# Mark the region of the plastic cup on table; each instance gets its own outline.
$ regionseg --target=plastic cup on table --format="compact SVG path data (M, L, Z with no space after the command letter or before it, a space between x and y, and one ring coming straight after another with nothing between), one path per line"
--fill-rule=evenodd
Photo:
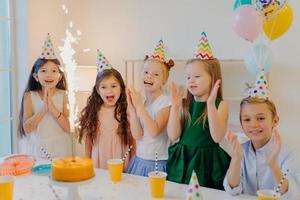
M274 197L273 192L273 190L258 190L257 193L257 200L279 200L279 198L278 197Z
M13 200L13 196L14 182L14 177L12 176L0 176L0 200Z
M115 183L118 182L120 182L122 179L123 165L124 161L121 159L109 159L107 162L109 170L111 181Z
M159 171L151 171L153 172L149 172L148 174L150 186L151 196L155 198L160 198L164 197L164 191L167 174L167 173Z

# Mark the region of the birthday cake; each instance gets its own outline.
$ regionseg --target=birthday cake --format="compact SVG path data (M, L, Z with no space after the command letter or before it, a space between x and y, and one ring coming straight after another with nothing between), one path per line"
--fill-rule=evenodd
M71 182L76 182L86 180L91 178L95 176L92 160L88 158L76 157L65 157L65 158L53 160L51 168L53 181L54 180L58 181Z

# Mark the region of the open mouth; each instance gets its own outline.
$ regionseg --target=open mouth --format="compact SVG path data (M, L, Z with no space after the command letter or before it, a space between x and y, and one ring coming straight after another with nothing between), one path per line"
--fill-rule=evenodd
M144 85L147 85L152 86L153 84L153 82L148 81L144 81Z
M54 82L54 80L45 80L46 85L47 84L50 84Z
M111 102L112 101L114 100L114 95L109 95L111 96L106 96L106 99Z
M192 90L197 88L198 87L193 85L189 87L191 88L190 89Z

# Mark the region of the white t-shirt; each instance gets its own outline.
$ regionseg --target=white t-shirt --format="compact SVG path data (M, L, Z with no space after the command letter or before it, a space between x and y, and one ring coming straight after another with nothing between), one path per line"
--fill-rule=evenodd
M151 136L146 128L145 128L143 123L141 121L141 123L143 130L143 137L135 142L137 142L137 151L136 153L138 157L147 160L155 160L155 152L159 153L158 154L158 160L167 160L168 158L168 148L170 144L170 141L167 134L166 128L162 130L160 134L158 136L154 137ZM171 105L171 102L169 97L164 95L160 95L153 103L147 106L146 107L147 112L148 112L152 119L155 119L158 112L162 109L167 107Z

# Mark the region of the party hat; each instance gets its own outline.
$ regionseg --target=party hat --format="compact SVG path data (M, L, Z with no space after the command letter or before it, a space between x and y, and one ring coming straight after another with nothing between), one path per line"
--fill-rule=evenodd
M42 59L46 59L50 60L57 59L57 58L54 52L53 44L50 37L50 36L49 32L46 37L46 40L44 42L44 46L43 44L41 55L40 53L40 58Z
M249 96L257 98L259 98L263 99L268 100L270 96L268 87L264 70L262 70L258 75L256 81L252 87L249 92Z
M157 44L152 54L149 58L155 60L162 62L165 62L165 54L163 41L164 40L160 39Z
M203 60L208 59L212 59L214 58L212 52L211 48L209 44L207 36L205 32L202 32L199 41L197 48L194 53L193 59L199 59Z
M97 71L99 72L104 70L105 69L110 69L112 68L110 63L109 62L106 58L100 51L101 50L97 49L98 56L97 60L98 62Z
M187 193L186 200L202 200L202 195L200 191L200 187L197 176L194 170L193 170L192 174L188 188Z

